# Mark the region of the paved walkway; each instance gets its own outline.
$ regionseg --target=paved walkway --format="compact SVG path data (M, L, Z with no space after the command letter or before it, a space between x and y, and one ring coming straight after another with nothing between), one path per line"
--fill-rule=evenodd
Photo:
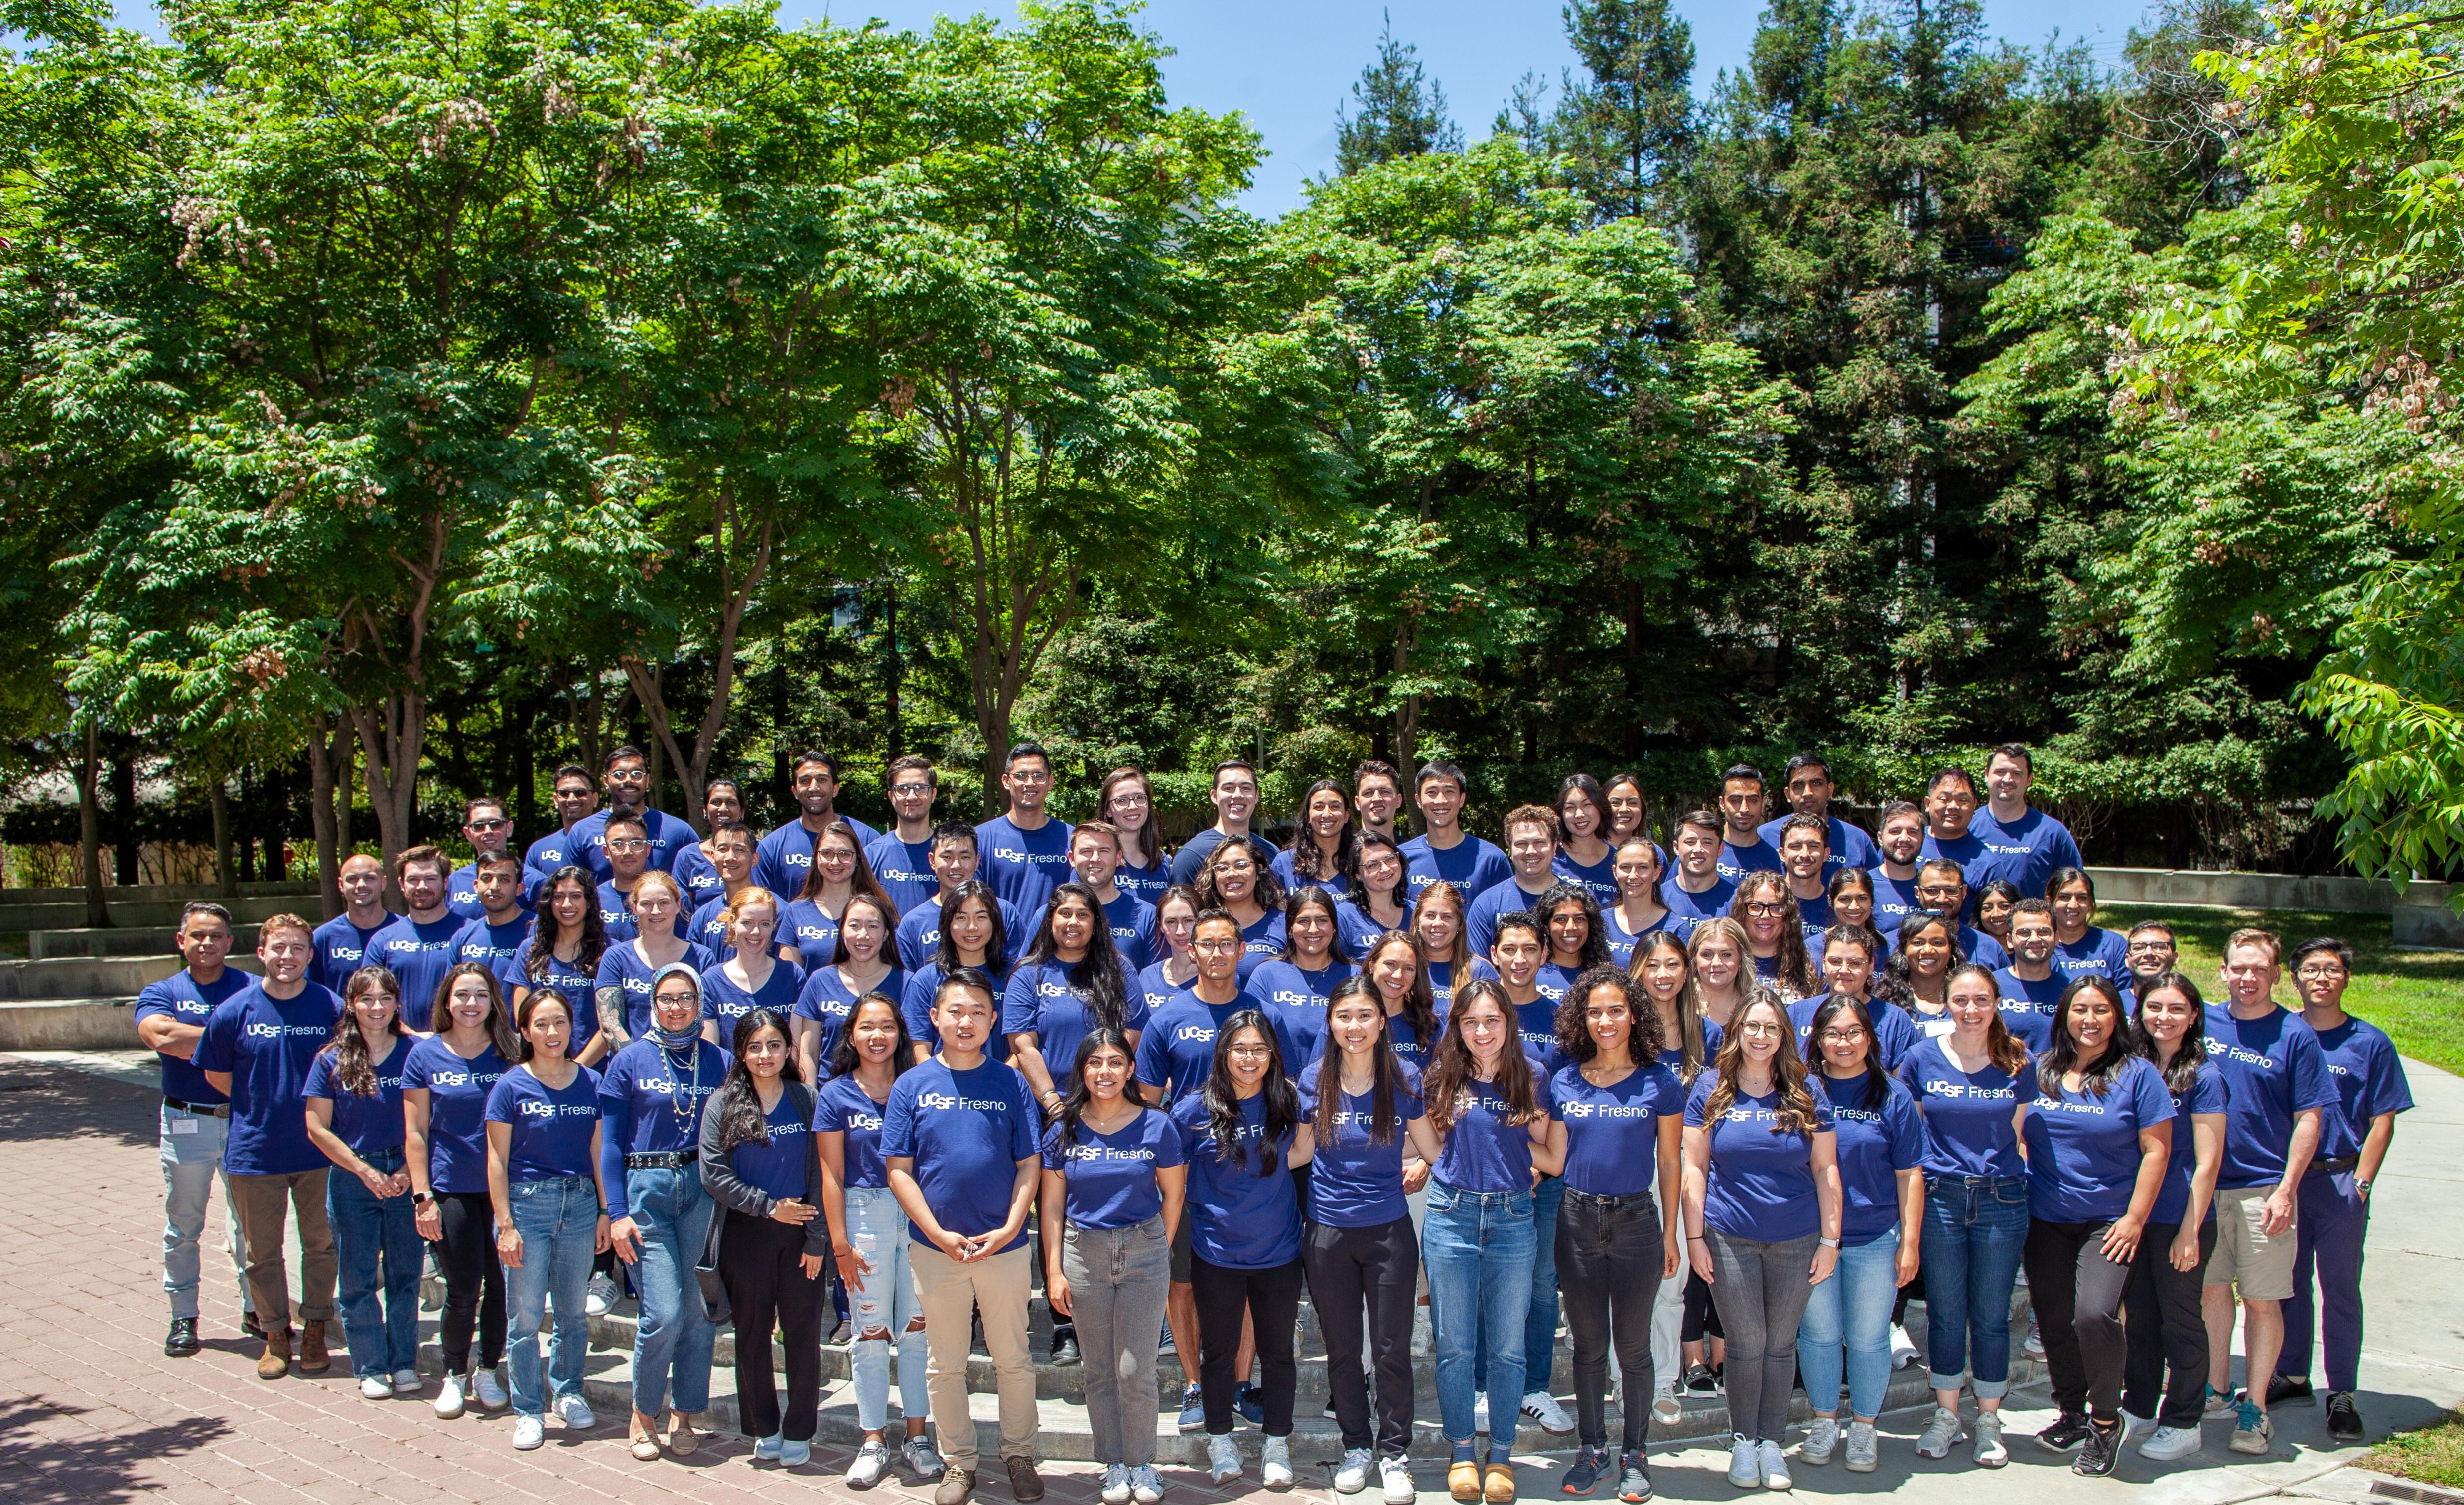
M729 1438L687 1462L633 1463L612 1419L585 1441L551 1428L547 1448L514 1453L505 1419L438 1422L425 1403L364 1403L343 1374L264 1383L253 1377L254 1343L236 1333L236 1300L227 1280L209 1278L205 1294L206 1353L184 1362L159 1357L165 1311L159 1288L160 1189L153 1093L97 1073L127 1062L89 1055L71 1064L24 1055L0 1059L0 1501L90 1505L140 1497L186 1502L597 1500L854 1500L839 1480L846 1457L829 1450L795 1475L750 1464L747 1444ZM2371 1326L2360 1398L2373 1434L2424 1424L2464 1400L2464 1080L2412 1065L2418 1109L2405 1118L2380 1186L2367 1279ZM2130 1456L2113 1479L2083 1481L2025 1439L2049 1415L2042 1393L2013 1395L2012 1466L1991 1476L1954 1463L1918 1465L1909 1447L1920 1414L1886 1416L1882 1469L1859 1477L1832 1467L1798 1470L1799 1493L1903 1494L1925 1505L1971 1505L1980 1487L1998 1499L2150 1500L2168 1505L2215 1505L2277 1494L2355 1501L2366 1481L2344 1464L2364 1450L2330 1450L2314 1407L2280 1412L2278 1456L2259 1461L2227 1453L2224 1426L2211 1423L2201 1466L2160 1470ZM1654 1451L1654 1478L1665 1498L1727 1500L1723 1453L1697 1448ZM1092 1470L1058 1464L1046 1471L1054 1505L1091 1505ZM1169 1500L1189 1505L1250 1496L1210 1489L1200 1472L1168 1468ZM1527 1497L1556 1496L1554 1458L1522 1472ZM890 1485L869 1493L896 1505L920 1505L929 1492ZM1305 1469L1300 1495L1332 1505L1321 1473ZM992 1486L985 1505L1003 1505L1006 1489Z

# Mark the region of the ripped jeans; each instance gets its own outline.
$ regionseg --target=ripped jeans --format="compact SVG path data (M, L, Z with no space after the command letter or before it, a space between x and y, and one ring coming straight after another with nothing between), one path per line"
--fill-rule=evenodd
M893 1338L902 1410L905 1418L920 1420L931 1416L927 1385L927 1342L909 1262L910 1224L890 1187L849 1187L846 1191L846 1224L850 1246L872 1268L860 1288L847 1288L853 1337L851 1356L860 1428L869 1432L885 1429Z

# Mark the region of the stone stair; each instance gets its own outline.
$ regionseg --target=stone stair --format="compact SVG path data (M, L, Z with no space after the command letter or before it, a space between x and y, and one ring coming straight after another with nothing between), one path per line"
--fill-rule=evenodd
M110 1050L130 1048L139 1044L132 1015L137 994L146 985L175 974L182 964L176 953L145 956L62 956L25 960L0 960L0 1050ZM229 964L251 973L260 969L253 955L237 954Z

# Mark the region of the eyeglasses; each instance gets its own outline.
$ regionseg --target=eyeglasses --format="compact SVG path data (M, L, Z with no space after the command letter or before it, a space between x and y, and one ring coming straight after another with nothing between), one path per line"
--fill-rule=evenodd
M604 776L607 783L624 783L646 784L648 780L647 768L633 768L613 770Z
M1863 1040L1866 1036L1866 1031L1857 1026L1845 1028L1826 1029L1820 1037L1827 1043L1848 1044Z
M1784 1027L1767 1022L1755 1021L1741 1025L1738 1031L1741 1035L1751 1036L1775 1036L1781 1034Z
M630 852L644 850L649 846L647 839L639 838L609 839L605 844L608 850L619 852Z
M921 783L904 783L891 786L890 793L895 796L913 796L933 793L933 786Z
M1011 784L1033 786L1041 786L1052 784L1052 775L1047 772L1034 771L1021 772L1013 771L1006 776Z
M1781 904L1769 901L1748 901L1743 910L1748 916L1755 918L1771 918L1779 916L1784 912Z
M1265 1045L1235 1045L1228 1048L1226 1053L1230 1056L1246 1059L1265 1058L1272 1054L1274 1048Z
M1219 941L1193 942L1193 949L1199 952L1214 955L1228 954L1241 950L1243 942L1237 941Z
M2126 944L2126 952L2132 954L2154 954L2170 952L2175 949L2172 941L2133 941Z
M1113 795L1109 803L1112 807L1118 808L1144 808L1151 805L1150 797L1142 793L1120 792Z
M491 831L504 829L510 826L510 821L502 818L475 819L466 822L466 829L474 831Z
M2347 975L2343 967L2335 965L2321 966L2311 966L2305 965L2296 974L2298 978L2307 981L2322 981L2339 979Z
M699 1003L697 996L690 992L662 992L654 996L654 1002L661 1005L675 1006Z
M1239 860L1228 860L1216 864L1216 870L1220 873L1253 873L1257 870L1254 861L1243 859Z

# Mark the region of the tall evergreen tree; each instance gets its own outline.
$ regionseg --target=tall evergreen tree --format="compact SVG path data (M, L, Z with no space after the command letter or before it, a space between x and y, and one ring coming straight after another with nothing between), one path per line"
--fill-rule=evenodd
M1377 60L1366 68L1352 89L1357 111L1338 106L1337 145L1339 174L1349 176L1384 161L1434 152L1460 152L1463 144L1460 127L1451 121L1442 86L1428 77L1413 45L1397 41L1392 31L1390 12L1380 41Z
M1696 56L1688 25L1665 0L1570 0L1563 11L1567 33L1583 74L1569 72L1555 119L1557 147L1569 157L1572 180L1610 217L1648 214L1666 209L1661 199L1687 163L1695 146L1697 111L1689 87Z

